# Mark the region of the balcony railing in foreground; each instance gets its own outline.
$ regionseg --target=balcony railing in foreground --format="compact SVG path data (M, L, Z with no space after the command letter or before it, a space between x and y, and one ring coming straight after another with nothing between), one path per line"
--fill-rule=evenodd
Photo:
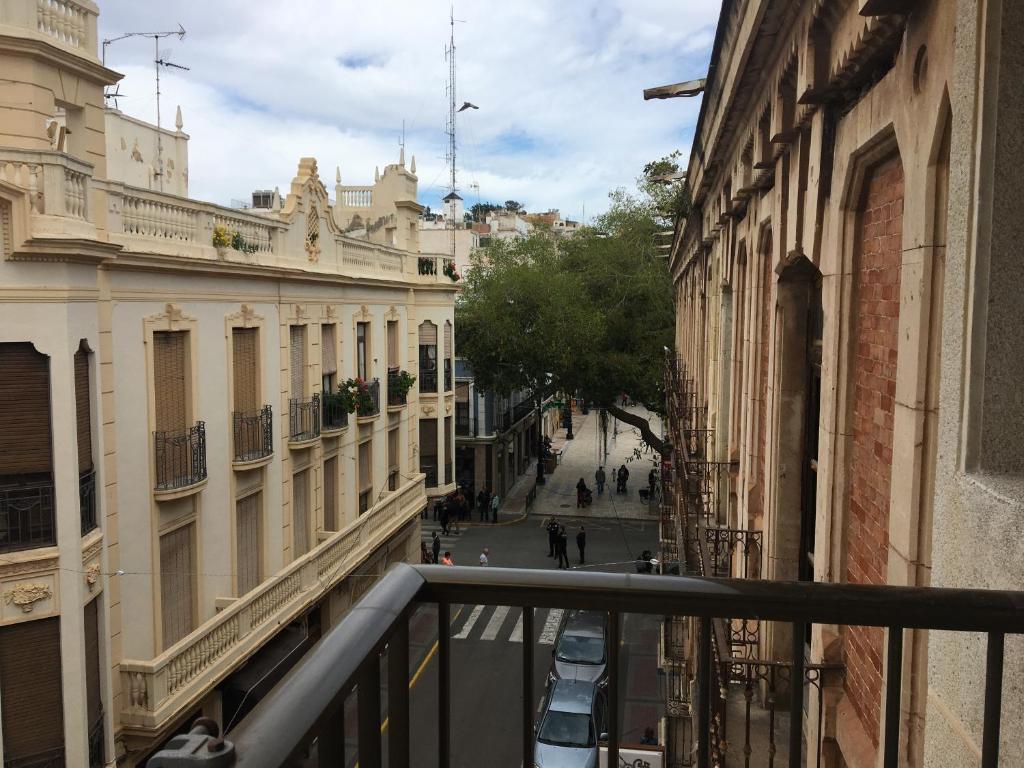
M899 758L904 629L935 629L988 633L982 767L997 766L1005 633L1024 634L1024 592L938 589L811 583L795 583L493 568L487 569L396 564L358 603L218 747L215 765L245 768L279 768L307 751L321 767L344 763L344 701L357 688L358 757L361 768L380 768L382 761L381 659L387 656L387 765L397 768L411 764L409 689L409 618L417 603L436 603L439 627L450 627L453 603L599 610L608 612L608 765L619 765L621 630L624 613L698 617L697 644L700 662L692 722L698 768L712 766L713 620L725 616L793 623L790 680L806 680L804 633L810 623L885 627L889 630L883 738L884 766L896 766ZM450 632L440 632L437 658L438 768L451 765L452 688L451 683L452 644ZM519 724L522 765L533 765L535 707L533 642L522 643ZM805 686L797 686L788 698L787 763L792 768L802 765ZM523 610L523 637L534 638L534 612ZM520 755L511 755L510 764L519 764Z
M345 578L377 548L418 514L426 504L421 477L417 476L392 495L374 506L342 530L332 534L314 549L296 560L205 622L187 636L151 660L126 660L121 663L121 683L125 704L121 714L121 724L137 729L155 731L181 715L253 652Z

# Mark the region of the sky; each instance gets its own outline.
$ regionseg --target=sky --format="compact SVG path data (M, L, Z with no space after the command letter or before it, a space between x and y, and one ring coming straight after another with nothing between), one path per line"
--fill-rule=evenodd
M190 70L162 69L162 125L173 126L176 106L180 105L189 142L189 196L226 205L248 199L254 189L288 188L301 156L314 156L331 195L337 166L345 185L373 184L374 167L397 162L404 121L406 162L416 155L420 202L436 209L447 190L446 135L448 65L443 54L450 35L448 3L435 0L382 0L359 4L345 0L288 0L178 0L174 3L100 0L100 40L132 32L186 29L186 37L161 40L162 55ZM645 163L679 149L688 158L700 98L643 102L642 89L702 77L706 72L721 0L522 0L511 2L456 3L457 102L470 101L480 107L458 115L457 186L465 202L518 200L532 212L558 208L568 218L591 217L607 208L607 192L618 187L632 188ZM123 74L118 105L126 114L156 122L153 40L133 37L109 45L106 65Z

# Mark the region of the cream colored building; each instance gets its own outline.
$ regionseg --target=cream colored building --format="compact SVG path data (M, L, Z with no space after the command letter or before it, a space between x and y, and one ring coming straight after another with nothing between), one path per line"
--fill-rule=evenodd
M454 284L439 272L423 275L418 267L416 177L401 157L367 187L336 186L333 204L313 158L302 158L287 193L259 215L187 198L187 137L178 126L163 136L165 179L152 180L155 127L103 108L103 87L119 78L97 60L96 6L88 0L8 0L0 5L0 414L0 722L0 762L16 764L30 756L64 766L136 765L171 733L201 712L236 722L288 666L281 651L311 646L390 562L418 557L419 515L429 493L450 491L454 432L451 375ZM377 402L349 415L326 392L357 376L370 383ZM403 369L420 379L404 398L388 384ZM53 121L65 125L64 143L54 148ZM271 669L276 671L244 701L243 693Z
M1022 589L1024 413L1020 392L1021 176L1017 166L1024 101L1017 77L1024 5L988 0L840 0L785 2L724 0L688 172L694 209L677 233L670 257L677 304L676 349L690 399L680 405L699 428L690 459L706 473L707 528L747 554L733 560L733 575L870 584ZM984 637L916 631L904 633L899 765L966 766L980 764L986 651ZM886 631L816 624L809 638L808 661L841 666L822 702L811 696L804 728L810 766L820 741L823 765L869 768L882 764ZM1024 765L1021 731L1024 673L1017 641L1006 650L1000 765ZM755 641L756 659L786 662L792 645L789 626L764 626Z

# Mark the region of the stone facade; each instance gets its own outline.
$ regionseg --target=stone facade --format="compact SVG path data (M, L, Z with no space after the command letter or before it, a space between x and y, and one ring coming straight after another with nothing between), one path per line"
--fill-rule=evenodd
M0 471L5 527L0 533L0 633L59 617L59 630L40 658L60 658L53 687L64 713L45 748L69 765L137 765L173 731L199 712L221 719L236 675L268 663L263 652L280 632L299 632L309 644L339 618L389 563L417 556L419 511L427 504L418 433L424 419L437 421L437 455L453 462L452 386L400 396L389 393L389 377L401 370L419 374L418 326L427 321L444 328L454 321L454 285L440 270L419 269L417 178L402 156L365 189L337 186L331 201L314 158L302 158L288 191L259 214L186 198L187 135L165 129L165 161L179 159L163 191L131 156L132 143L149 144L156 127L103 109L103 87L119 78L97 60L96 6L88 0L13 0L0 5L0 356L38 385L22 395L10 367L4 367L5 394L39 417L38 428L3 442L5 468L19 451L43 457L37 475ZM341 415L326 398L341 381L357 377L380 384L375 408ZM8 731L26 689L0 679L0 714ZM0 748L0 763L25 758L14 741ZM33 513L33 525L14 524L21 509ZM71 129L56 146L51 125ZM453 490L453 481L430 492Z
M1020 372L1020 318L1009 315L1007 285L1018 280L1021 259L1013 257L1022 219L1010 210L1023 189L1010 157L1019 141L1020 92L999 78L1017 63L1024 9L981 0L899 2L888 0L745 2L725 0L688 170L694 208L676 232L670 259L677 300L677 345L706 427L705 457L728 465L727 486L716 496L715 521L721 526L764 533L760 573L771 578L878 584L1021 589L1024 579L1021 540L1023 402L1006 383ZM985 640L972 636L907 631L904 636L899 750L909 765L977 765L980 759ZM816 711L804 722L808 742L823 741L823 765L869 768L881 764L887 631L862 627L814 626L809 645L810 661L842 663L843 681L825 701L820 733ZM1003 725L1020 719L1024 669L1008 645L1003 700ZM766 627L759 637L758 657L785 660L792 648L788 627ZM1001 765L1024 761L1024 741L1003 729Z

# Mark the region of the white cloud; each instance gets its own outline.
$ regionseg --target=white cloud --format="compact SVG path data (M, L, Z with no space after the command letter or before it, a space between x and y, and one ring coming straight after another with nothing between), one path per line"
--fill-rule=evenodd
M287 4L233 0L181 0L174 4L139 3L135 0L101 0L101 37L112 37L126 31L172 29L180 22L188 32L185 40L166 39L174 61L192 67L188 72L166 70L162 79L164 122L172 122L175 104L181 104L190 141L190 194L219 202L246 198L252 189L288 185L302 156L315 156L329 185L336 165L341 165L344 183L370 183L374 167L395 161L402 123L405 119L407 154L417 155L421 202L436 205L447 176L444 166L447 66L442 55L449 35L447 4L431 0L390 0L368 5L339 0L294 0ZM704 75L720 0L571 0L537 0L512 4L466 3L457 8L458 97L481 107L459 117L459 181L467 202L475 199L474 181L483 200L516 198L532 209L555 207L575 216L585 203L589 215L603 209L609 189L631 185L645 163L678 148L686 154L700 101L643 102L641 89ZM108 65L124 74L122 110L146 120L156 118L151 40L118 41L108 49Z

